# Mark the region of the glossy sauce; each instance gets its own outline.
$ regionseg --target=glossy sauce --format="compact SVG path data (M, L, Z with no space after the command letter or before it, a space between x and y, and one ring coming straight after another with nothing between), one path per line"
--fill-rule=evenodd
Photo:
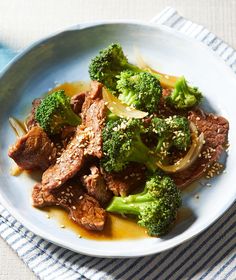
M59 85L54 88L47 93L51 93L58 90L65 90L65 94L71 97L75 95L80 92L87 91L91 90L90 89L90 84L89 82L79 81L77 82L67 82Z
M193 218L193 213L191 209L186 207L181 207L178 212L177 215L175 223L175 225L179 224L191 218L192 216Z
M46 211L50 218L56 219L60 225L57 226L65 226L65 228L71 230L75 233L83 238L97 240L111 240L134 239L138 239L148 237L147 233L146 233L145 229L137 225L133 220L116 215L108 213L106 222L104 230L101 232L89 231L81 227L68 218L68 214L66 211L58 207L48 207L41 210Z

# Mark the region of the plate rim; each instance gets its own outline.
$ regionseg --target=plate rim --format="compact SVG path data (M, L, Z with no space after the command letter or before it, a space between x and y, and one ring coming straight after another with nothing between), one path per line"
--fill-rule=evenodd
M214 216L211 221L203 223L202 226L193 232L190 231L187 236L181 238L181 234L176 236L174 243L170 242L163 248L154 247L152 250L148 249L148 251L144 248L141 250L133 252L113 252L106 249L103 251L94 249L93 253L84 247L82 250L67 245L64 241L59 238L55 238L55 236L47 235L43 230L36 227L30 222L17 212L17 210L9 204L7 200L3 196L0 189L0 202L12 216L24 226L38 236L52 243L78 253L94 257L117 258L126 258L146 256L162 252L175 247L191 239L205 230L214 223L221 218L223 214L227 211L234 202L236 198L234 197L225 204L223 209L216 211ZM218 61L219 64L220 62L226 71L227 68L227 75L231 75L235 80L236 76L232 69L226 64L224 60L205 44L197 40L179 32L167 26L151 22L147 22L136 20L122 20L109 20L86 22L74 25L65 29L61 30L34 42L24 49L18 54L4 67L0 73L0 80L2 79L18 60L23 59L26 54L35 48L51 39L64 33L98 26L116 24L124 24L141 25L145 27L152 27L158 30L159 29L170 34L191 42L202 48L206 51Z

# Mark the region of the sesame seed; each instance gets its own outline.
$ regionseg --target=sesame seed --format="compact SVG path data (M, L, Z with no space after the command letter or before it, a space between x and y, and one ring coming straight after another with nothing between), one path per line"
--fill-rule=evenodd
M65 225L61 224L63 225L60 225L61 228L65 228Z
M74 206L71 207L73 208L71 209L76 210L76 207Z
M50 217L47 213L46 218L49 219L50 219Z

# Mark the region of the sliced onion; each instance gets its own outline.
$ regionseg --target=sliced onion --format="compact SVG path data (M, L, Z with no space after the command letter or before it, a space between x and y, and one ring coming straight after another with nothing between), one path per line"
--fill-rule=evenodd
M136 118L138 119L146 117L149 114L146 112L144 112L131 107L124 103L107 90L108 89L103 88L102 93L102 95L106 105L111 112L116 115L123 118Z
M174 88L175 84L179 78L179 77L166 74L159 72L150 67L144 60L139 50L137 49L135 49L135 53L137 65L140 68L154 74L157 74L159 77L160 82L162 87L167 88Z
M19 120L13 117L10 117L9 120L9 122L12 128L17 136L17 137L21 137L25 135L27 133L26 130L22 124Z
M202 147L204 143L204 135L202 132L198 137L197 129L195 125L191 122L190 124L190 128L192 132L192 144L189 150L185 156L176 163L173 165L163 165L162 163L158 162L156 163L158 167L164 171L171 173L173 173L181 171L193 164L193 163L198 157L201 151Z

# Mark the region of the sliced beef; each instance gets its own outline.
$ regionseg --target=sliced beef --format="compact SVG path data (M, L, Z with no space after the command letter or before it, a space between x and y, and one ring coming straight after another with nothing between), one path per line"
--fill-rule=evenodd
M76 132L72 139L66 147L62 152L60 157L58 157L56 163L48 168L43 174L42 179L43 188L49 191L58 187L63 184L69 179L73 177L81 168L84 162L85 157L84 154L84 148L82 147L86 144L83 144L87 141L86 136L80 125L80 127L78 127Z
M222 152L227 141L227 137L229 128L229 124L227 120L220 116L216 116L212 114L206 114L200 110L189 112L189 120L193 122L197 127L200 133L203 132L204 136L205 144L204 144L199 158L187 169L178 173L171 175L175 182L179 187L184 187L203 176L209 167L218 160Z
M47 206L51 206L55 205L60 206L66 209L69 213L69 217L76 223L85 228L89 230L99 231L103 230L106 218L106 213L104 209L100 207L99 203L92 197L84 193L82 187L72 182L68 182L68 183L58 188L52 192L45 191L42 186L42 185L38 183L34 187L32 195L33 201L33 206L41 208Z
M77 129L72 139L57 159L57 162L44 172L42 179L43 188L49 191L58 187L63 184L69 179L73 177L81 168L87 155L91 155L100 158L102 155L102 136L101 134L104 121L105 120L106 110L104 102L101 98L101 84L96 82L92 83L92 84L92 89L90 94L87 94L82 108L82 123ZM92 97L96 99L92 99Z
M73 110L76 114L79 114L81 112L82 106L85 100L85 95L86 97L87 92L81 92L77 94L72 97L70 102L71 104L71 106Z
M85 153L95 157L102 158L102 131L105 121L107 109L104 101L101 97L101 93L102 85L97 82L91 82L91 92L87 95L84 103L83 104L81 116L82 116L82 122L86 128L88 136L88 144L85 148Z
M42 170L46 169L55 161L56 155L56 148L53 143L48 137L46 133L39 127L35 126L30 129L28 133L23 136L24 137L19 138L15 144L9 148L8 154L17 164L20 168L28 170L40 168Z
M38 124L36 120L35 115L36 110L40 104L42 100L41 98L36 98L38 99L34 99L32 103L32 107L31 111L26 120L26 126L29 131L32 127L39 125Z
M108 189L104 179L101 173L99 168L96 166L94 165L90 167L91 174L82 176L81 180L87 191L89 195L90 195L97 199L101 205L105 205L108 203L112 196L112 192Z
M127 168L120 172L107 173L103 171L103 175L106 182L108 188L117 196L126 196L136 189L143 185L144 181L145 183L146 176L145 172L146 168L144 166L137 164L130 164Z

